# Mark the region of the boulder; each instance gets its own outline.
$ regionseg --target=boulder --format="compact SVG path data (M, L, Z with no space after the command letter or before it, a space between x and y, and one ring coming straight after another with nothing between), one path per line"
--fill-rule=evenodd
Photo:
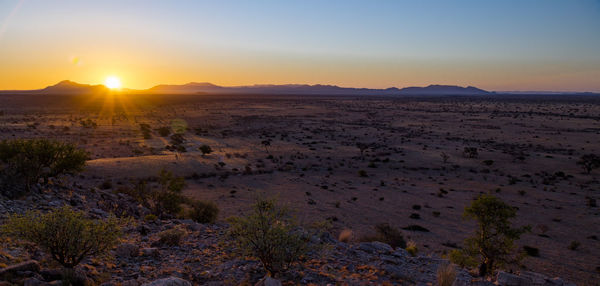
M24 272L28 271L37 272L40 270L40 266L38 262L34 260L31 260L8 266L2 269L0 269L0 278L3 278L8 275L13 276L19 272Z
M278 280L271 277L265 276L264 278L260 280L257 284L254 285L258 286L280 286L282 285L281 281Z
M180 278L174 277L167 277L169 278L165 278L153 281L148 283L142 284L142 286L193 286L190 282Z
M497 275L496 283L501 286L533 286L533 285L529 279L513 274L502 271L499 271Z
M139 246L136 245L131 243L124 243L120 245L115 249L115 253L118 257L127 258L131 257L135 257L139 255Z
M390 245L380 242L376 241L372 242L363 242L359 244L358 249L364 251L368 253L390 253L394 250L393 249Z
M156 257L154 258L160 257L160 253L158 248L152 247L148 248L143 248L140 250L142 256L147 256Z

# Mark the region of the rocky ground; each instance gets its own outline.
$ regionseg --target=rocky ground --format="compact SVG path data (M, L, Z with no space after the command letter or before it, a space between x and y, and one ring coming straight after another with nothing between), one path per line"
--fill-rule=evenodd
M148 222L141 218L149 212L126 195L98 189L81 189L76 184L70 187L57 185L38 189L32 194L17 200L0 199L0 217L4 218L11 213L21 213L29 209L46 210L65 205L87 212L90 217L102 219L119 210L121 215L133 218L125 230L125 236L120 244L106 257L95 257L84 261L76 270L75 279L93 285L255 285L437 285L436 274L439 266L449 262L438 257L426 256L411 256L405 249L395 249L382 242L366 242L349 244L338 241L326 231L313 236L311 240L312 250L286 274L276 279L268 278L259 261L254 258L241 256L227 236L228 224L200 224L190 220L174 219L161 219ZM59 267L44 253L32 245L3 238L0 247L0 273L1 285L61 285ZM550 278L541 274L526 271L516 274L500 272L493 281L473 277L468 271L457 267L457 275L454 285L571 285L559 278ZM180 244L173 246L163 244L159 241L158 233L171 229L182 229L185 234Z
M184 194L191 198L216 202L220 209L218 222L223 228L226 217L245 214L259 192L276 197L296 211L299 220L306 224L325 221L332 225L330 232L334 238L349 228L354 234L353 246L361 236L371 234L376 224L385 223L402 230L406 238L415 242L421 255L440 257L461 246L464 239L473 233L474 222L462 218L463 209L480 193L491 193L518 209L515 225L532 225L532 232L523 235L517 243L519 248L538 249L537 255L524 258L525 269L517 266L510 271L531 271L559 277L584 285L600 282L600 207L600 169L586 174L575 162L584 154L600 154L600 98L584 96L545 96L405 97L285 96L166 96L140 97L125 95L110 102L101 97L69 96L33 96L1 95L0 100L0 139L23 138L48 138L71 142L91 153L84 172L68 180L57 190L44 191L17 201L0 200L0 207L6 212L20 212L32 207L42 208L59 206L63 201L99 217L112 213L143 217L144 212L118 191L139 179L151 179L163 168L185 178ZM166 220L149 226L155 233L177 222ZM132 231L126 239L137 245L143 239ZM213 153L201 154L198 147L205 144L212 147ZM477 148L477 156L465 155L464 148ZM151 234L144 243L150 246L157 235Z

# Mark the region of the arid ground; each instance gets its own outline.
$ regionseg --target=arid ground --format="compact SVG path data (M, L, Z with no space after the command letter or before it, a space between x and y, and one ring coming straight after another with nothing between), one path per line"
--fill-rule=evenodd
M344 229L351 229L356 239L371 232L376 223L388 223L403 230L405 235L416 243L420 253L441 255L461 245L474 228L474 222L462 218L463 209L477 194L490 192L519 209L516 225L532 225L532 232L524 235L518 244L539 249L539 257L526 257L522 263L529 269L582 284L600 279L600 209L596 203L600 198L600 169L587 174L575 163L582 154L600 153L600 98L581 96L500 95L476 97L390 97L206 95L122 95L110 97L29 95L0 95L0 139L44 137L74 142L92 153L85 172L70 181L91 188L117 188L130 184L133 179L153 177L164 167L186 178L186 196L216 201L221 211L219 220L245 212L258 194L276 195L291 207L301 222L331 221L334 236ZM197 148L204 144L212 147L213 153L203 155ZM477 148L477 155L464 153L465 147Z

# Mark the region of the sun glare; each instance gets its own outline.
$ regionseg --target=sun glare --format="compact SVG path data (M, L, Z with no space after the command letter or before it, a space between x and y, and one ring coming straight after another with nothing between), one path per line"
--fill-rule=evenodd
M111 89L116 89L121 88L121 82L119 78L115 76L110 76L106 78L105 83L106 87L110 88Z

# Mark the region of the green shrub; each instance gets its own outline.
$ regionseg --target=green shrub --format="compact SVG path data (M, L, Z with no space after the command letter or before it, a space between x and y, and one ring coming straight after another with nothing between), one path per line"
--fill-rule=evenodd
M479 272L481 276L491 275L497 267L515 260L514 249L514 241L519 239L520 235L530 230L530 226L516 228L512 227L510 220L516 216L516 209L497 198L491 195L481 195L469 206L465 208L463 216L477 221L477 228L474 235L465 240L465 249L462 251L464 256L469 256L474 260L480 262Z
M308 250L308 239L301 233L297 229L297 225L290 215L287 209L276 205L275 199L258 199L253 207L253 211L249 216L243 217L234 217L229 219L231 225L230 234L235 240L239 247L247 253L258 258L262 263L264 268L273 275L277 275L284 272Z
M180 245L182 241L184 236L187 234L186 231L179 228L174 228L167 230L163 231L158 234L159 238L159 242L161 245L176 246Z
M586 154L582 156L581 156L579 160L577 162L578 165L581 165L585 172L589 174L593 169L600 168L600 156L595 154Z
M460 266L464 268L467 267L475 267L478 265L478 261L475 259L475 255L473 254L469 254L465 251L467 250L462 250L454 249L449 253L448 258L451 262Z
M199 149L202 153L202 155L209 154L213 152L212 148L210 146L206 145L201 145L199 148Z
M32 242L51 255L53 259L66 268L72 268L79 264L86 257L104 254L116 244L122 234L118 219L112 217L106 220L93 220L84 218L84 213L73 210L69 207L62 207L51 211L45 214L30 211L24 215L11 215L2 227L3 232L10 236Z
M171 131L170 127L168 127L164 126L166 127L161 127L157 129L157 133L158 132L160 136L165 137L169 136L171 132Z
M144 217L144 221L148 222L155 221L159 218L155 215L153 214L149 214Z
M78 148L74 145L70 143L65 143L53 140L43 139L16 139L12 140L4 140L0 142L0 166L4 166L0 174L0 178L6 176L10 177L12 182L25 185L28 190L31 186L43 178L46 183L49 177L53 177L63 174L74 173L82 171L85 165L85 161L89 158L87 152Z
M214 202L204 201L193 201L191 204L191 209L188 214L189 218L197 222L202 223L214 223L216 220L219 212L219 208L217 206Z

